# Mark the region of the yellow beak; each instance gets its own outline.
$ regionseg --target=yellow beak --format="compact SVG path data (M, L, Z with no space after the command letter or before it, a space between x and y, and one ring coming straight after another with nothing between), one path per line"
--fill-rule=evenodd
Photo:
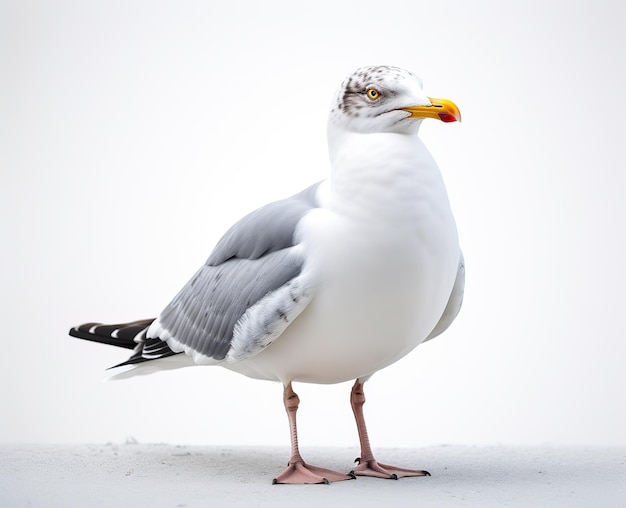
M429 98L431 105L423 106L412 106L401 109L410 113L411 118L432 118L447 122L461 121L461 115L457 106L451 101L445 99Z

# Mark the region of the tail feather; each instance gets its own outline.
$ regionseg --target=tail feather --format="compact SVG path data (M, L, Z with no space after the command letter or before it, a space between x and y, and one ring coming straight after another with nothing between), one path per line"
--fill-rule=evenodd
M145 334L149 326L155 320L152 318L127 323L107 325L100 323L88 323L77 326L70 329L69 334L74 337L105 344L131 349L135 349L138 344L145 340Z

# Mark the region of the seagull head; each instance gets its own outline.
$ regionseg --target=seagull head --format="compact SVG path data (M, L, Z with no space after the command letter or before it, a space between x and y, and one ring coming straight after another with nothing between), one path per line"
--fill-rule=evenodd
M427 97L422 89L422 81L414 74L401 68L389 66L368 66L356 70L344 80L333 101L329 119L329 127L357 133L392 133L415 134L424 118L432 118L446 122L461 121L460 111L455 104L448 100Z

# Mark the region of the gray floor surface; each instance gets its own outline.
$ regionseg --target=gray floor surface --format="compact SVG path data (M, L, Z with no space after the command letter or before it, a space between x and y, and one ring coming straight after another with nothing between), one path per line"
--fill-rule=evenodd
M380 449L376 454L380 461L402 466L428 469L433 476L395 480L364 478L327 485L272 485L271 480L286 465L289 449L270 447L245 448L241 447L179 446L163 444L102 445L0 445L0 504L3 508L24 507L146 507L150 508L284 506L309 507L355 506L360 508L385 506L472 507L508 506L557 507L598 506L607 507L626 507L626 448L487 447L441 446L416 449ZM349 448L320 448L306 451L305 459L312 464L343 471L349 470L358 450Z

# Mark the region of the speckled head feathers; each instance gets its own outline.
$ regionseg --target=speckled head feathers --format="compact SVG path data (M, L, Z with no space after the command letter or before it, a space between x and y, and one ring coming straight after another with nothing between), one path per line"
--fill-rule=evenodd
M422 82L415 74L401 68L390 66L369 66L360 68L355 71L346 78L340 87L331 105L330 122L351 131L362 132L379 132L405 130L412 124L419 124L419 120L410 119L401 125L400 121L410 116L399 108L414 105L427 105L429 101L422 91Z

